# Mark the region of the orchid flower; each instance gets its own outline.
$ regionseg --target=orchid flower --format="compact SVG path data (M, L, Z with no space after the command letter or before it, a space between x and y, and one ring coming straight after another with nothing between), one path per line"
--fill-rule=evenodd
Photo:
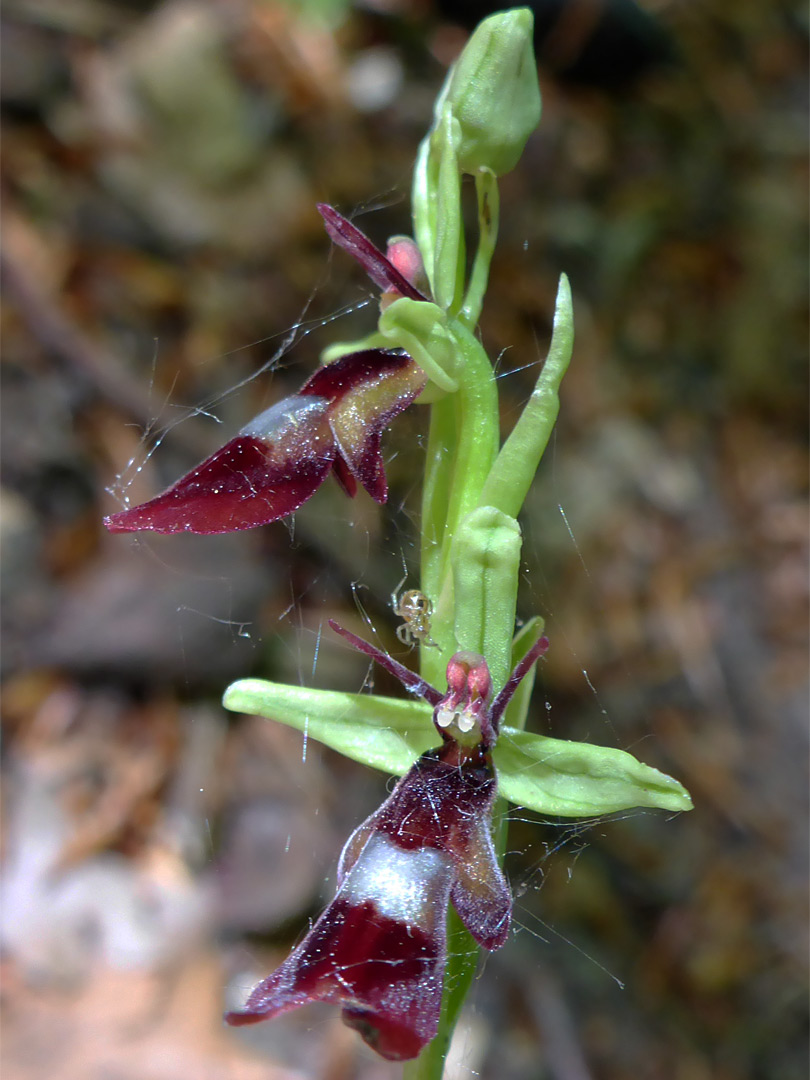
M310 498L332 471L347 495L355 496L358 480L378 504L387 501L387 485L380 446L382 430L420 394L428 380L423 370L403 351L378 348L350 352L318 369L297 393L282 400L255 417L221 448L161 494L143 504L117 512L104 520L111 533L149 530L161 533L189 532L203 534L230 532L267 524L292 513ZM425 276L415 243L399 237L390 246L390 259L376 248L364 234L332 208L322 204L318 207L331 237L358 259L374 283L383 289L382 307L402 297L426 302L426 298L410 280L419 281Z
M525 674L549 645L542 636L521 661L497 697L491 701L492 682L485 658L470 652L455 653L447 665L447 691L444 695L371 645L332 622L333 628L400 678L408 688L433 705L432 722L444 742L421 755L378 810L356 829L343 849L338 866L338 894L288 959L252 991L243 1009L226 1014L228 1024L241 1025L268 1019L315 1000L341 1004L343 1020L383 1057L393 1060L414 1059L435 1036L439 1025L446 954L446 920L450 901L475 942L490 951L501 947L507 939L513 902L492 842L492 812L497 786L492 757L502 714Z
M420 733L426 740L441 735L442 745L423 751L407 770L383 805L356 829L344 847L338 863L337 895L284 963L254 988L243 1007L226 1015L227 1022L235 1027L268 1019L317 1000L341 1005L343 1020L383 1057L393 1060L414 1059L435 1036L439 1026L447 947L447 913L450 902L474 942L491 952L506 943L513 902L493 845L492 813L502 772L495 767L502 717L527 675L549 646L533 625L529 644L495 699L486 658L473 652L458 652L448 661L444 694L387 654L330 620L330 626L360 651L372 658L431 708L431 730ZM614 799L622 782L626 804L648 803L683 810L691 804L680 785L620 751L601 750L611 765ZM586 771L589 747L577 758L577 745L511 731L508 736L539 740L547 758L546 777L558 767L557 795L566 782L582 801L590 787L601 809L613 809L606 777ZM237 709L255 689L246 683L232 686L225 702ZM526 785L526 760L509 766L507 753L504 772ZM356 694L385 716L384 699ZM554 807L555 782L546 783L546 797ZM274 717L290 722L275 704ZM534 784L540 792L543 786L535 768ZM314 724L314 737L322 737L323 727ZM367 737L357 744L368 748Z

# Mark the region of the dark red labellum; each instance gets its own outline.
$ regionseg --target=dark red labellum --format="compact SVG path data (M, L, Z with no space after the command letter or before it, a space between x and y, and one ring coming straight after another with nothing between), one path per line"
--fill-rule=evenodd
M313 495L333 467L343 489L353 497L360 482L377 502L385 502L387 489L381 446L382 429L411 403L425 385L426 376L405 353L382 350L369 350L350 354L318 370L298 392L260 413L234 438L164 492L141 505L118 512L104 521L112 532L148 530L164 533L189 532L205 534L234 531L264 525L292 513Z

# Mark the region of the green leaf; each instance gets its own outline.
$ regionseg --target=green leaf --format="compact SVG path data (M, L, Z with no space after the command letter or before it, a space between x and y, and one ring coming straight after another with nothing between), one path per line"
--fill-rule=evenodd
M542 813L570 817L588 817L636 807L654 807L674 811L692 810L692 802L688 793L678 781L639 761L630 754L618 749L556 739L503 727L494 754L498 774L500 794L511 802Z

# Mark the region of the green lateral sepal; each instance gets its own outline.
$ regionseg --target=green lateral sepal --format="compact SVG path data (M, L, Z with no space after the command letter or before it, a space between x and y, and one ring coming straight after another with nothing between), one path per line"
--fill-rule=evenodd
M454 392L458 387L454 372L457 361L458 343L453 335L451 322L443 311L435 304L403 297L391 303L380 316L378 324L379 332L388 347L397 347L406 351L425 372L429 379L445 392Z
M637 807L654 807L671 811L690 811L693 805L687 790L676 780L619 749L556 739L503 726L494 754L501 796L518 805L545 814L575 818L596 816Z
M493 753L501 795L513 803L546 814L577 818L595 816L639 806L681 811L692 809L691 799L681 784L622 750L560 740L504 727ZM422 702L289 686L248 678L231 684L222 701L229 710L267 717L287 725L357 761L390 774L403 775L421 754L437 745L438 737L432 722L430 706Z

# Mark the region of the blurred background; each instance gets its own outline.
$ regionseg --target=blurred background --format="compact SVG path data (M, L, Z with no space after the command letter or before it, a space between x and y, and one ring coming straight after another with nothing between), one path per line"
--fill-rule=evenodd
M225 714L218 701L230 679L249 675L357 691L368 666L321 630L333 616L405 658L388 600L407 567L413 576L425 410L411 408L385 438L390 504L346 500L331 480L291 522L228 537L107 536L101 516L157 493L311 373L325 344L365 333L375 324L374 292L346 256L331 251L313 204L332 202L378 242L409 228L409 171L445 72L476 22L500 5L446 0L287 3L272 0L5 0L2 18L2 705L4 732L2 931L3 1078L75 1080L377 1080L395 1076L326 1008L312 1007L238 1034L222 1027L221 1013L279 961L331 893L341 842L384 795L387 781L270 722ZM535 730L622 747L682 780L696 801L688 816L636 811L593 823L542 821L514 808L508 869L516 897L515 936L483 965L453 1047L448 1080L739 1080L807 1075L807 11L803 4L749 0L537 0L535 7L544 117L517 170L502 182L502 232L481 332L499 371L504 430L509 430L545 356L559 272L572 278L578 336L556 433L523 518L526 541L521 615L544 614L552 647L536 687Z

